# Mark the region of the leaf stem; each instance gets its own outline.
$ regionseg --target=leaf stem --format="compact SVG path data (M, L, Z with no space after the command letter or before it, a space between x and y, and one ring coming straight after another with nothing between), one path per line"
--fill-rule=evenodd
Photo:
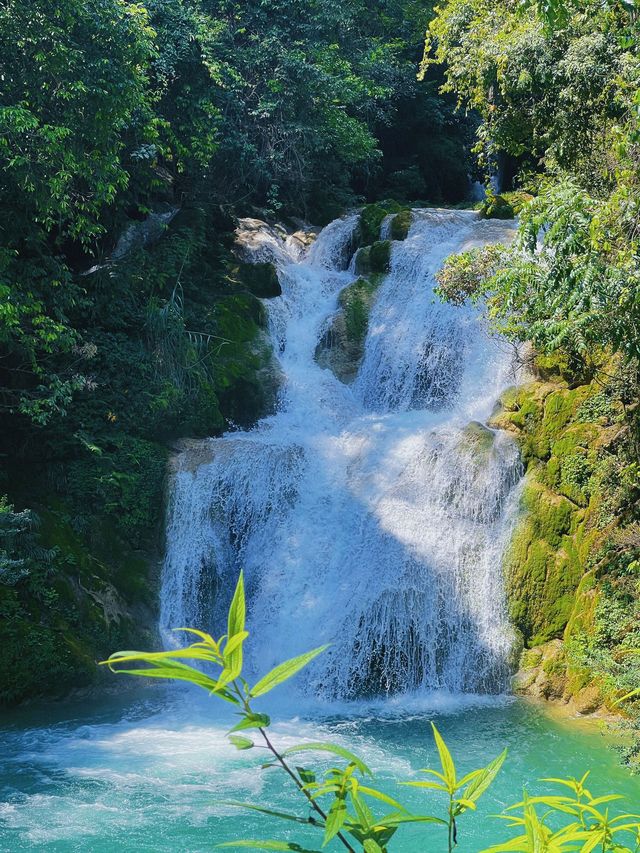
M311 807L322 819L326 824L327 815L305 788L303 783L289 766L282 755L278 751L271 741L266 731L262 726L257 728L265 742L267 749L272 753L276 760L282 768L293 781L296 786L305 797ZM245 710L249 715L254 713L245 696L240 689L235 681L233 684L236 694L242 703ZM350 853L357 853L349 842L340 831L336 836Z

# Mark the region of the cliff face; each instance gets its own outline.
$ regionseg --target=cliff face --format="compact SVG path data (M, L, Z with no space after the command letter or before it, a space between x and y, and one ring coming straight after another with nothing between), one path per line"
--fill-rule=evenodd
M504 568L511 617L526 646L515 685L515 690L571 703L577 712L590 713L637 680L637 663L622 651L639 643L638 623L637 527L637 479L628 417L621 402L615 364L594 378L574 373L565 362L541 358L537 362L537 380L505 392L491 425L512 431L518 437L527 471L521 499L521 511L505 561Z

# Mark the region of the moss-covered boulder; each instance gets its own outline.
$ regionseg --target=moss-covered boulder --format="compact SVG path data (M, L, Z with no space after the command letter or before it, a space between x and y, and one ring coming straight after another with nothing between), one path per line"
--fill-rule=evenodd
M527 471L521 499L521 509L504 562L505 581L511 617L528 647L561 642L565 654L564 700L574 702L576 713L588 713L601 704L602 684L593 690L596 661L601 652L590 651L592 663L586 663L585 649L598 649L603 628L602 614L597 616L608 590L616 588L616 550L608 544L620 520L609 508L612 504L611 488L617 488L619 477L616 459L625 430L622 406L605 393L601 382L594 380L580 383L575 370L562 361L555 366L550 357L544 359L536 381L504 391L490 425L512 431L519 441ZM525 671L519 685L526 690L536 681L532 691L540 695L558 692ZM619 629L623 637L627 624L621 617Z
M355 267L357 275L383 274L388 272L390 268L391 246L391 242L387 240L385 241L377 241L371 245L359 249L356 256Z
M367 205L361 211L358 229L358 237L360 246L369 246L380 239L380 230L382 223L387 216L401 211L401 205L394 201L383 201Z
M472 455L475 459L482 460L487 458L493 449L495 440L495 433L480 422L476 421L471 421L463 430L460 445L460 449Z
M407 208L402 210L394 216L391 222L391 239L398 241L403 241L407 237L413 221L413 215L411 210Z
M501 194L497 194L488 189L485 199L480 208L480 214L481 218L505 219L512 219L520 213L523 208L533 199L533 196L523 191L506 192Z
M328 328L316 348L316 360L321 366L329 368L341 382L348 384L355 379L364 354L364 346L369 324L369 316L382 278L379 274L368 279L360 278L342 290L339 297L339 310L332 319Z

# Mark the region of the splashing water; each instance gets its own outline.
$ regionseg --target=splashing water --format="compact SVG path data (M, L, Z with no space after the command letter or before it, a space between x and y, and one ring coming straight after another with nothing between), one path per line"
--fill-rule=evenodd
M245 569L249 597L250 667L259 672L286 658L326 642L333 644L300 681L305 693L336 700L414 691L501 693L507 686L512 637L505 610L500 564L520 475L519 453L510 437L483 427L502 388L513 382L512 357L504 342L488 334L476 308L444 305L434 295L434 275L448 253L511 237L512 223L481 221L473 211L416 210L407 240L392 244L391 271L382 283L370 317L363 360L353 386L346 386L313 359L317 344L337 306L338 293L355 279L349 267L357 214L329 224L305 256L266 231L259 239L259 260L271 259L278 265L283 296L268 302L270 331L285 379L278 412L250 431L230 433L186 449L177 460L170 502L161 602L161 627L168 643L175 643L170 627L188 625L219 629L239 568Z

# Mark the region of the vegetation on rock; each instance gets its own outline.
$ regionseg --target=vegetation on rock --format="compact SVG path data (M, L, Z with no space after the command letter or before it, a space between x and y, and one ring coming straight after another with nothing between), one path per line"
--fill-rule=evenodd
M445 88L481 115L476 151L512 194L488 195L484 215L520 214L519 234L512 247L479 249L449 260L439 275L441 295L458 305L470 298L485 301L493 326L516 343L534 343L538 381L509 391L492 423L517 432L528 469L522 500L523 511L505 566L512 616L530 647L564 639L547 664L555 672L551 693L574 699L594 685L609 705L640 682L637 657L627 652L638 645L637 614L640 589L634 572L638 559L640 428L636 405L640 394L638 277L640 270L636 196L640 172L638 156L638 52L636 12L625 2L484 3L480 0L451 0L441 6L430 27L423 69L428 76L433 63L445 64ZM637 744L627 755L637 759Z
M369 322L369 317L383 276L374 274L367 279L361 277L341 291L339 297L339 311L332 319L329 327L316 348L316 358L319 364L332 370L339 380L348 384L355 379L364 354L364 348Z

